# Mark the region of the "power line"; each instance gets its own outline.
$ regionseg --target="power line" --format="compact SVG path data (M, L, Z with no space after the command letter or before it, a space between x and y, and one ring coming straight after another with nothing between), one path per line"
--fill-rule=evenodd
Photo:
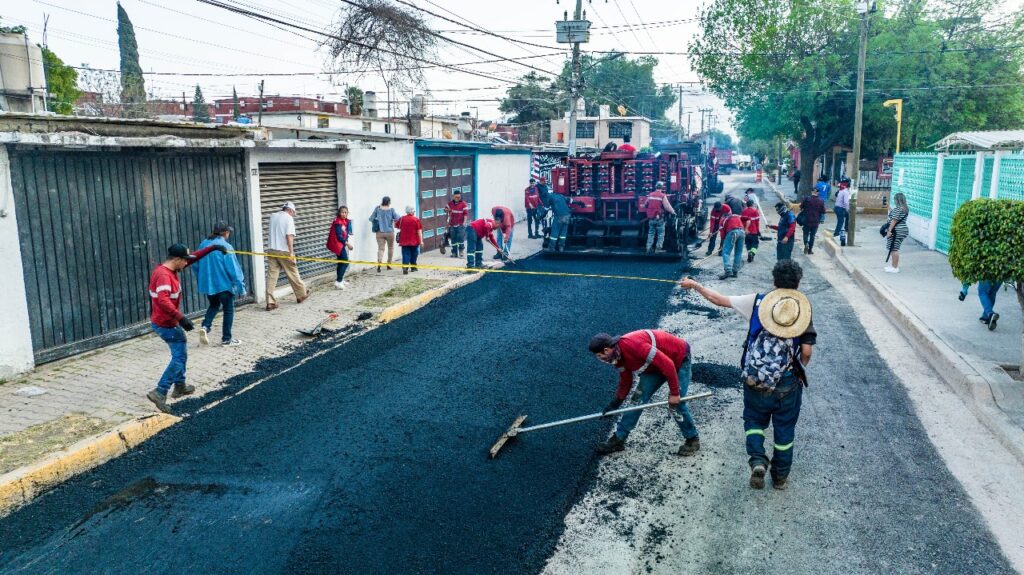
M472 25L465 24L444 16L432 11L417 6L405 0L394 0L397 2L428 14L445 21L466 27L479 33L499 38L513 43L546 49L558 49L556 47L518 40L507 36ZM350 0L340 0L347 3L351 3ZM462 19L466 22L469 20Z

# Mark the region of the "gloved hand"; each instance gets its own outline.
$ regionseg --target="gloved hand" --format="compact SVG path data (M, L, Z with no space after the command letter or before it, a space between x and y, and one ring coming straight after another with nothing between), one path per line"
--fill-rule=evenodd
M186 331L191 331L194 329L194 325L192 321L187 317L183 317L177 324Z
M214 250L217 251L221 252L222 254L226 254L228 250L227 249L224 245L218 244L214 244Z
M601 415L604 415L611 411L618 409L622 404L625 400L614 398L603 410Z

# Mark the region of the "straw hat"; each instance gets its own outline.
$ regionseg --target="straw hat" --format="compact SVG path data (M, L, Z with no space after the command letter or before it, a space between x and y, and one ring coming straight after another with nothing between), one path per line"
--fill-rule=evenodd
M812 312L810 303L806 296L797 290L789 289L774 289L766 294L759 305L758 312L759 319L762 325L769 333L782 338L794 338L803 334L810 324Z

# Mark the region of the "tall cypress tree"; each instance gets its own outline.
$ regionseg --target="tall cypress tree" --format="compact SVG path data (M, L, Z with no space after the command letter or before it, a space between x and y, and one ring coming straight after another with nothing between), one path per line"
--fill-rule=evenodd
M238 99L237 92L233 85L233 118L236 122L240 116L239 103Z
M193 118L194 122L207 123L211 121L208 108L200 87L197 83L193 103Z
M129 117L146 117L146 95L142 70L139 61L138 49L133 26L127 14L119 2L117 6L118 22L118 41L120 54L121 90L122 115Z

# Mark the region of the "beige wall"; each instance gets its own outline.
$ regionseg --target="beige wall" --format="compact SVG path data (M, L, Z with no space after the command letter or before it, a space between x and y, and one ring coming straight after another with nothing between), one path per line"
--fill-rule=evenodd
M646 120L639 120L631 118L580 118L577 122L596 122L594 138L583 138L577 139L577 146L602 148L610 142L622 145L622 138L609 138L609 124L614 122L629 121L633 124L631 143L638 149L651 145L651 139L650 122ZM568 121L563 119L551 120L551 143L558 143L567 144L569 139L568 128ZM562 133L564 137L562 142L558 142L558 133Z

